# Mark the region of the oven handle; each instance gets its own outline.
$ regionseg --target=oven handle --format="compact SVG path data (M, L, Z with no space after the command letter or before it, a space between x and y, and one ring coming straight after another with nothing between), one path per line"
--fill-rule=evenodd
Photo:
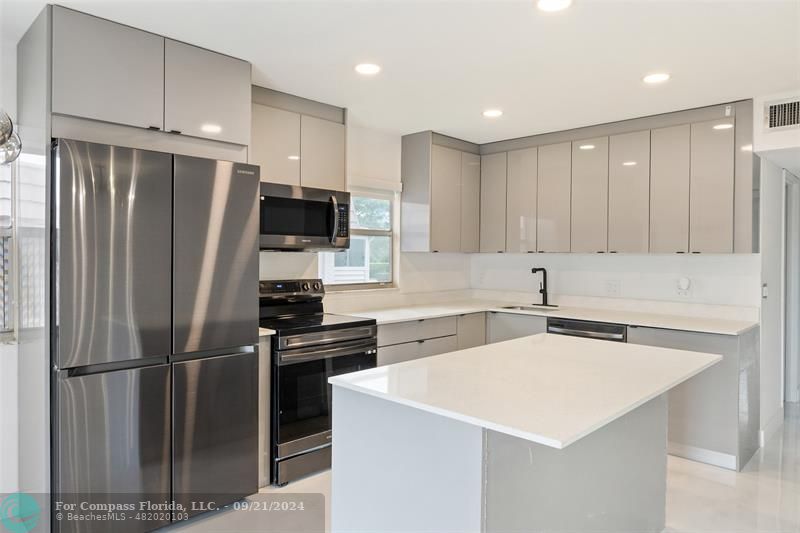
M280 366L345 356L364 354L369 355L377 353L377 344L374 338L365 341L364 340L346 343L341 343L337 346L330 346L323 349L318 346L298 349L289 351L282 353L278 352L277 362Z
M573 336L607 340L624 340L624 333L615 333L597 332L552 326L548 326L547 331L549 333L554 333Z
M330 237L330 243L335 244L338 232L339 220L339 216L338 201L335 195L330 195L330 202L332 203L334 215L332 233Z

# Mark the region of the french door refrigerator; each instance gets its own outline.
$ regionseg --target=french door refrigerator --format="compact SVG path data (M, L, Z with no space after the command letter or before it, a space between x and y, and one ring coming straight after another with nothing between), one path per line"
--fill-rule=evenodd
M113 522L52 520L57 532L148 531L205 510L211 500L217 507L257 492L257 325L258 168L249 165L61 139L54 144L52 277L54 334L51 342L53 370L53 501L102 504L148 502L181 504L188 512L147 513L142 519Z

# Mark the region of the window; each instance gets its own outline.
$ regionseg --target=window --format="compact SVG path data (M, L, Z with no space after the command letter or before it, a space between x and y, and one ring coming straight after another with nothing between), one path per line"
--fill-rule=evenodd
M0 166L0 334L8 334L12 332L14 323L13 302L12 253L13 236L12 187L12 166L17 164L12 163Z
M326 285L348 286L348 288L363 288L392 285L393 279L393 211L394 199L392 193L367 192L356 192L351 194L350 213L350 248L345 251L320 253L319 274Z

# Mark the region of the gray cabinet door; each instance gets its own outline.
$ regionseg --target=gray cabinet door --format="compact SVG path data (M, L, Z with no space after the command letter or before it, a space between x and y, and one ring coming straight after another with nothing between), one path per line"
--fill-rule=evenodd
M56 214L58 222L56 271L59 306L58 317L58 367L65 368L169 355L171 314L171 239L170 235L172 194L171 187L172 157L168 154L61 139L57 148L58 181Z
M727 119L691 124L690 170L690 252L695 253L707 252L714 253L733 253L734 163L734 131L733 118Z
M461 159L461 253L479 252L480 222L480 183L481 179L480 172L480 156L462 151Z
M159 365L151 367L106 372L67 378L65 372L59 372L56 390L58 415L53 454L57 457L53 491L55 496L65 503L117 504L126 503L137 505L143 501L162 502L170 499L170 365ZM155 513L143 520L121 520L114 523L113 531L125 533L145 532L169 524L169 519ZM102 522L63 520L54 524L56 533L97 533L109 530L108 525Z
M459 252L461 247L461 152L433 144L431 156L431 205L430 250L436 252Z
M571 248L572 252L586 253L605 252L608 248L608 137L602 137L573 142L572 149Z
M259 182L258 169L250 165L175 155L174 159L173 258L173 353L178 354L256 344L258 339L258 295L253 289L258 284L258 250Z
M503 252L506 248L506 205L507 153L499 153L481 156L481 199L480 222L480 252Z
M144 128L163 129L164 95L164 38L153 34L57 6L53 7L52 85L52 112Z
M530 315L510 313L489 312L487 318L487 343L493 343L546 332L547 326L547 317Z
M537 191L538 183L538 168L537 147L527 149L508 151L508 172L506 230L506 251L511 252L536 252Z
M300 168L301 182L302 186L341 191L345 190L345 128L343 124L304 115L301 118L301 153Z
M609 252L647 253L649 248L650 161L650 130L619 135L610 137L609 154L609 199L608 246Z
M251 115L251 67L247 62L166 38L164 53L164 130L242 145L250 145Z
M688 253L689 239L690 156L690 125L681 125L665 128L651 130L651 165L650 216L650 253Z
M251 352L181 362L173 364L173 455L172 484L175 501L184 505L190 517L202 511L193 509L191 501L213 501L219 507L258 492L258 353Z
M416 341L380 347L379 346L377 356L377 366L383 366L402 362L416 359L420 357L420 350L422 343Z
M300 135L301 119L299 114L284 110L258 104L252 104L252 129L249 156L250 163L260 167L260 181L300 186Z
M473 313L459 316L457 323L457 346L459 350L479 346L486 344L486 313L481 312L479 313Z
M455 351L458 349L458 345L457 336L453 335L452 336L442 337L431 339L427 339L420 342L420 357L427 357Z
M570 213L571 207L571 143L567 142L553 145L539 146L538 151L537 240L537 252L570 252L571 217Z

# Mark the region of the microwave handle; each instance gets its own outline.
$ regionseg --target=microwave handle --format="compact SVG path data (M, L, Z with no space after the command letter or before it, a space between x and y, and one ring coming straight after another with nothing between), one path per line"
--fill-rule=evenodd
M334 216L333 223L332 233L330 237L330 243L335 244L338 232L339 220L339 216L338 201L335 195L330 195L330 201L332 204Z

